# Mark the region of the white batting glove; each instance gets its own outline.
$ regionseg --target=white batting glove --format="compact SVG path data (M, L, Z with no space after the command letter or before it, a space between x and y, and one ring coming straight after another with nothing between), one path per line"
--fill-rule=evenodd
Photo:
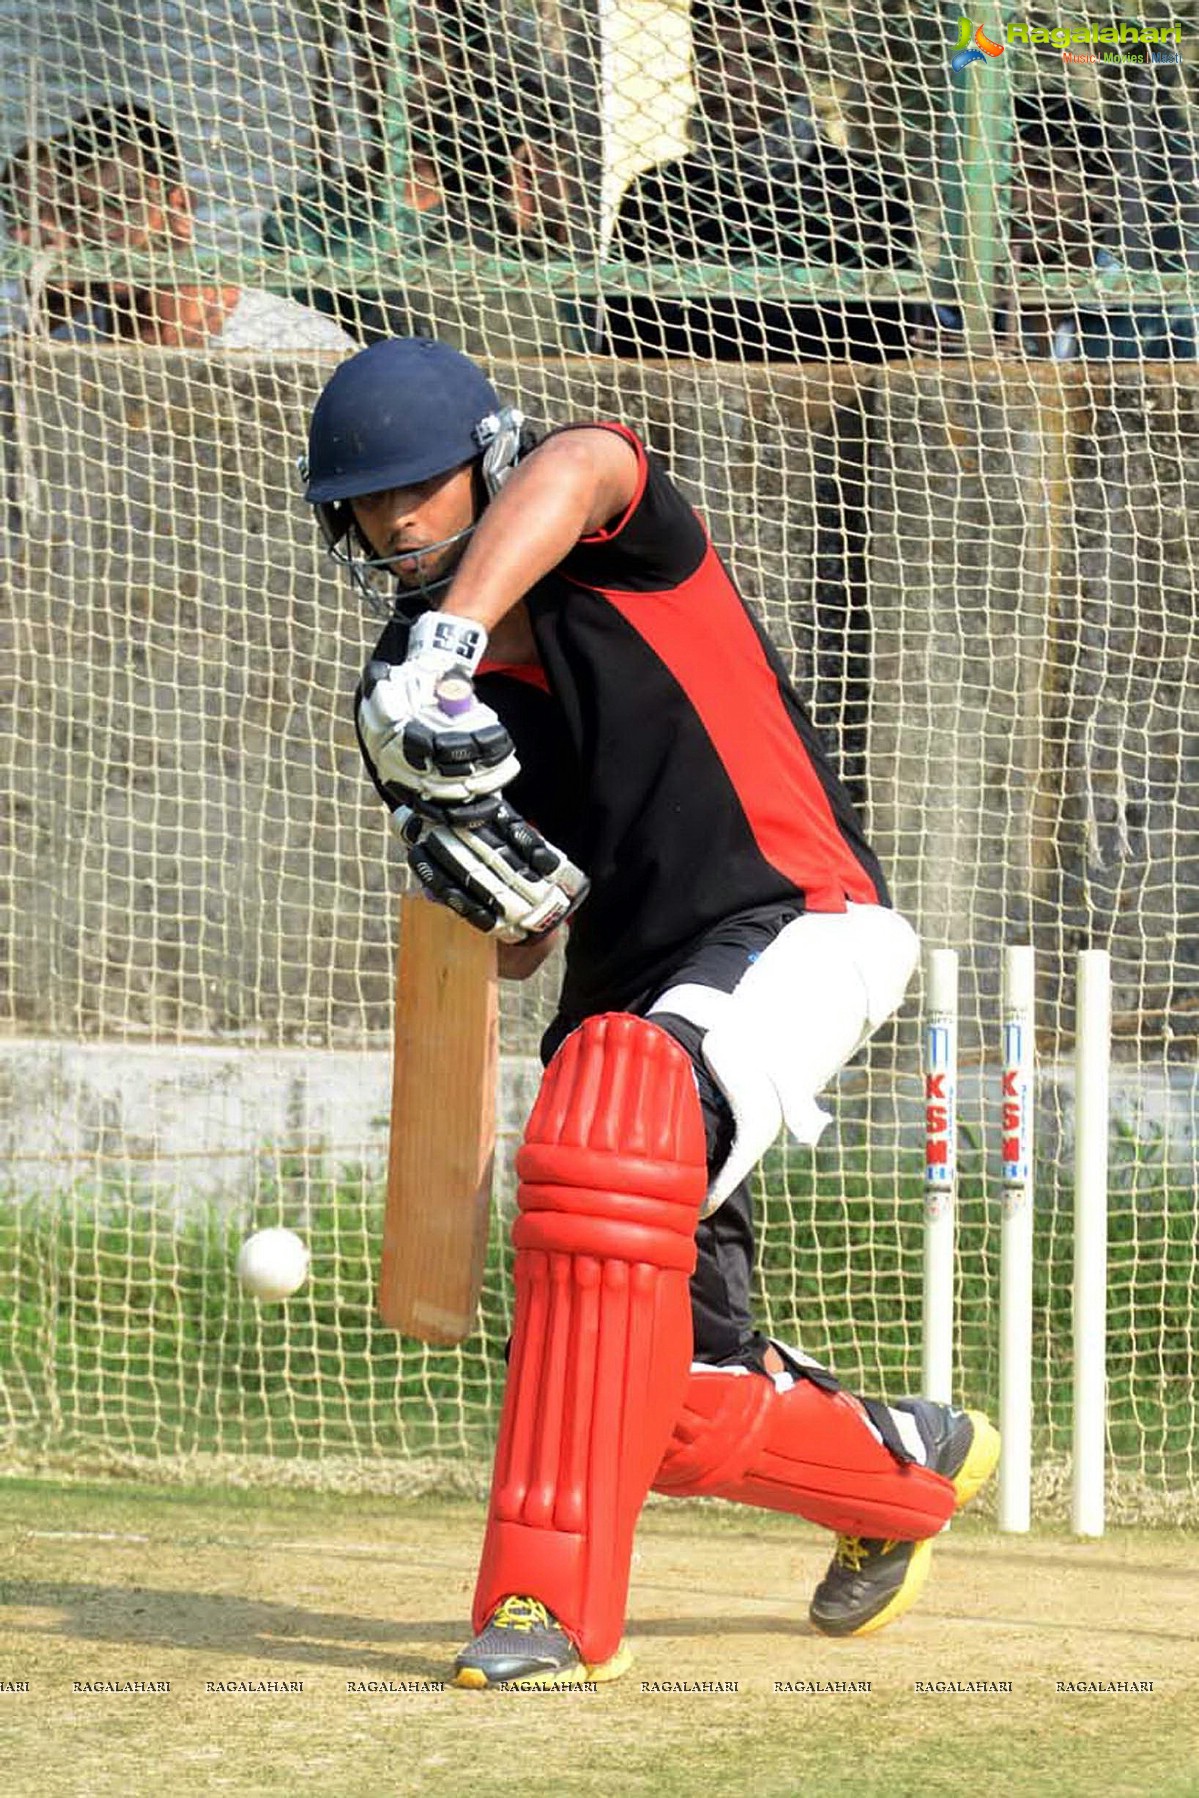
M476 928L509 944L543 935L565 920L583 901L590 887L586 876L501 799L491 817L473 828L429 822L407 807L393 812L393 824L408 849L408 862L429 897L447 906Z
M372 660L366 671L358 713L359 727L368 754L382 782L411 791L418 803L423 800L442 806L469 801L499 792L520 771L511 738L495 712L475 697L471 678L486 649L487 631L472 621L433 612L422 614L411 627L406 660L400 665Z

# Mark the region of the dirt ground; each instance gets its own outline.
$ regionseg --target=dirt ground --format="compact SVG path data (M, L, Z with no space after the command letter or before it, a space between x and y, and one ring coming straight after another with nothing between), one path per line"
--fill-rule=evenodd
M665 1794L859 1794L872 1798L976 1793L986 1782L1008 1795L1104 1793L1170 1798L1199 1793L1199 1578L1192 1539L1180 1531L1118 1531L1095 1543L1044 1533L1008 1539L963 1518L936 1544L932 1580L918 1608L892 1629L859 1643L831 1643L808 1631L805 1602L827 1559L830 1539L812 1527L727 1507L652 1507L643 1519L630 1601L633 1672L596 1692L466 1694L438 1686L465 1628L482 1517L477 1505L271 1492L189 1491L7 1480L0 1551L0 1783L13 1794L64 1795L320 1792L334 1798L399 1794Z

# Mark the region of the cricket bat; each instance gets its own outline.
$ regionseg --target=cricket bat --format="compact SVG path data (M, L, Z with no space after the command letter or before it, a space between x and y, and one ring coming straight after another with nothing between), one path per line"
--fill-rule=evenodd
M379 1313L385 1325L430 1343L451 1344L461 1341L475 1326L486 1252L497 1123L498 983L495 939L481 934L444 907L418 897L401 898L387 1196L378 1300Z

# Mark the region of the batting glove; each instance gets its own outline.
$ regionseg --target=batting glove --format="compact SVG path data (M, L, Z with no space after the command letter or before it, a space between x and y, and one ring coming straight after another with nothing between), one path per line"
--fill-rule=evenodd
M497 793L520 771L512 740L495 712L476 698L471 679L488 643L486 630L471 621L431 612L420 615L411 628L406 659L401 665L374 660L366 668L358 710L359 727L365 747L382 782L413 794L413 805L451 806Z
M475 827L434 824L407 807L397 809L392 821L407 848L409 865L429 897L449 907L476 928L509 944L545 934L567 919L585 899L590 884L580 870L501 800L489 819Z

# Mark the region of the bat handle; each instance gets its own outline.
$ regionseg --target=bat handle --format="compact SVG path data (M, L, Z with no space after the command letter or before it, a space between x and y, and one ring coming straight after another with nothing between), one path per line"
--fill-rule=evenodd
M456 717L471 709L475 702L472 680L466 672L452 669L439 678L434 689L439 708L447 717Z

